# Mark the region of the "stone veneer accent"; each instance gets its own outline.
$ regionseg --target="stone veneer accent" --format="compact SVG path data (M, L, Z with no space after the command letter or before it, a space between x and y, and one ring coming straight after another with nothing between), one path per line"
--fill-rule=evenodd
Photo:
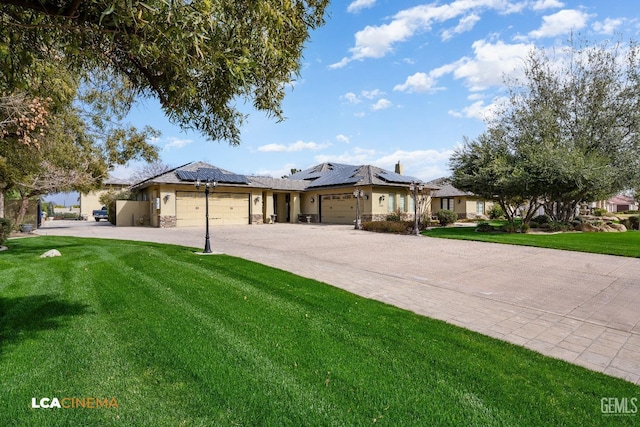
M159 220L159 224L160 228L171 228L176 227L176 217L174 216L160 216Z
M251 217L251 223L254 224L263 224L263 222L264 222L262 213L258 214L252 214Z

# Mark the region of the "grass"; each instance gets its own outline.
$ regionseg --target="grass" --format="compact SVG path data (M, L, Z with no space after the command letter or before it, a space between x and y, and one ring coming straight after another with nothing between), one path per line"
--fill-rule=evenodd
M601 413L601 399L638 397L640 387L454 326L356 296L327 285L244 260L226 256L196 256L191 248L147 243L59 237L42 237L7 241L11 250L0 253L0 426L46 425L51 426L87 425L166 426L242 425L247 426L334 426L382 424L392 426L434 425L447 426L634 425L637 417L606 417ZM66 397L117 399L118 407L93 409L30 409L31 398ZM51 248L59 249L63 257L40 259L38 255Z
M474 227L444 227L428 230L422 234L431 237L499 243L557 249L603 254L631 257L640 257L640 231L629 231L621 233L585 233L579 232L557 233L528 233L524 234L520 233L476 232ZM499 225L499 223L492 223L492 225Z

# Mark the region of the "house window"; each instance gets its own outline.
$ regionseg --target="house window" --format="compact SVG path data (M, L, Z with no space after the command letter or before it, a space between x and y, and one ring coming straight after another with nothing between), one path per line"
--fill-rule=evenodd
M477 201L476 204L476 214L479 215L484 215L484 202L482 201Z
M454 204L454 199L452 198L441 198L441 204L440 208L443 210L451 210L453 211L455 209Z
M404 194L400 194L399 199L399 211L402 212L406 212L406 195Z
M389 193L388 198L388 212L391 213L395 211L395 193Z
M411 196L407 199L409 200L408 207L408 212L412 213L415 212L415 202L413 197Z

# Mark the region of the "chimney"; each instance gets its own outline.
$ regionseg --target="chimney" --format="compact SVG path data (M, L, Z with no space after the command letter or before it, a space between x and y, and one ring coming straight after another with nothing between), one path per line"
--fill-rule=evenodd
M395 173L400 174L398 175L403 175L403 167L400 162L401 161L398 161L395 166Z

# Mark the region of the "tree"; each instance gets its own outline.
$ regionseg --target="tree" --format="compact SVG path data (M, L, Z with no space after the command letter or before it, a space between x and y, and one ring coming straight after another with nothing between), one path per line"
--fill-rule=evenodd
M329 0L209 0L179 1L151 0L131 2L115 2L108 0L75 0L71 1L47 0L0 0L0 93L29 86L24 77L32 75L31 66L44 58L65 58L78 73L99 69L128 82L136 95L157 97L169 119L183 127L199 130L214 140L222 139L237 145L244 116L235 106L238 100L252 101L254 107L282 120L281 102L287 85L299 71L303 47L311 31L324 23L323 15Z
M137 183L150 178L160 175L174 168L173 167L160 161L153 161L145 164L140 168L135 171L130 178L133 183Z
M528 224L540 205L538 193L533 185L534 179L522 159L510 147L503 130L497 127L486 131L473 141L466 139L463 147L456 150L450 159L450 166L453 172L451 185L464 191L469 191L490 200L495 200L503 210L505 217L510 224L514 224L515 218L521 215L524 223Z
M116 101L127 91L119 87L117 80L111 82L108 91L100 91L73 75L64 68L64 61L56 68L53 63L38 63L42 67L39 79L33 82L29 95L24 99L35 99L43 93L51 94L44 117L47 124L40 129L37 145L23 142L19 133L6 133L0 140L0 194L7 190L14 190L19 193L22 201L16 225L21 224L30 199L43 194L75 190L85 192L97 187L106 176L109 169L118 164L124 164L131 159L142 158L150 161L157 158L157 148L147 143L149 138L157 134L149 128L139 132L135 127L124 127L117 120L122 117L121 103ZM84 110L76 106L76 100L83 101Z
M573 44L552 57L539 48L531 52L524 65L524 80L507 81L510 92L509 100L502 111L488 124L488 129L475 141L468 143L452 157L451 166L454 172L454 186L480 194L493 193L509 217L507 210L502 204L515 196L527 201L530 208L541 202L547 214L556 220L566 222L573 218L580 203L603 199L630 187L637 180L640 160L640 49L633 41L628 46L604 44L594 46Z
M290 174L288 175L284 175L280 178L285 179L286 179L290 176L294 174L302 171L301 169L293 168L290 169Z

